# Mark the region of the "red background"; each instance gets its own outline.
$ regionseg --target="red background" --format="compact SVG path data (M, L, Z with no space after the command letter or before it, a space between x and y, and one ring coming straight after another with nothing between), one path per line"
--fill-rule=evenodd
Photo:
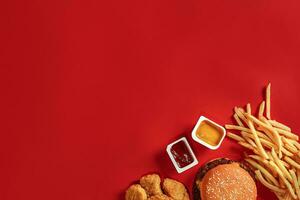
M195 0L184 1L172 0L152 0L104 1L94 0L78 1L74 0L28 1L5 0L0 2L0 82L1 93L0 184L0 200L53 200L122 199L127 187L146 173L154 172L183 181L191 189L194 174L201 164L213 158L226 156L238 160L242 154L236 144L226 139L218 151L209 151L190 140L190 132L200 115L204 115L221 124L231 123L232 108L236 105L243 105L249 102L256 106L262 99L262 89L268 82L272 81L272 117L290 125L295 132L300 132L299 117L300 84L299 75L300 57L300 1L258 0L243 0L211 1ZM200 162L198 166L182 174L177 174L165 152L166 145L183 135L187 136ZM271 193L259 187L259 199L274 199Z

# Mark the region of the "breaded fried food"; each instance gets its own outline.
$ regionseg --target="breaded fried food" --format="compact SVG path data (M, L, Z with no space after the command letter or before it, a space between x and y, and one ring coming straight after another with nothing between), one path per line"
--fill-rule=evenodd
M151 196L163 194L161 188L160 184L161 182L160 176L156 174L151 174L143 176L140 180L140 184L145 190L149 198Z
M163 194L159 195L156 195L152 196L149 198L147 199L150 200L172 200L174 199Z
M135 185L131 185L127 190L125 196L125 200L147 200L147 196L146 191L142 188L140 184L133 184Z
M177 181L172 179L166 178L163 182L163 189L165 193L166 194L171 197L175 200L189 200L189 195L184 185L181 183Z

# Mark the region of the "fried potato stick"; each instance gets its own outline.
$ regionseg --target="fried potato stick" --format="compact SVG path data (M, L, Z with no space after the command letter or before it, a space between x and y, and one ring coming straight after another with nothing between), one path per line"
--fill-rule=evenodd
M251 114L251 107L250 103L247 103L246 108L247 113L250 114Z
M300 164L299 164L289 157L287 155L286 157L285 155L284 160L292 166L299 170L300 170Z
M270 103L271 95L271 83L269 83L266 89L266 115L268 119L271 119L270 110L271 112L271 101Z
M233 116L235 120L239 126L244 127L244 125L237 114L235 113Z
M291 175L293 179L293 184L295 188L298 199L300 199L300 191L299 184L297 179L296 174L294 170L289 170Z
M286 136L288 138L298 141L299 140L299 136L297 134L284 130L277 128L274 127L274 131L275 130L280 134Z
M261 118L263 115L265 108L265 101L262 101L259 107L258 117Z
M271 125L277 128L281 128L279 129L285 130L291 132L291 128L281 123L276 121L277 120L268 120L270 124L273 124Z
M296 148L292 142L284 137L282 137L282 140L285 145L286 148L293 153L298 153L298 149Z
M245 132L241 132L242 137L243 135L244 140L246 140L249 144L255 148L257 147L257 146L253 140L251 139L254 139L253 135L250 135L253 137L249 137L250 133L249 135L245 134Z
M227 136L239 142L245 142L244 138L241 137L236 134L229 132L227 132Z

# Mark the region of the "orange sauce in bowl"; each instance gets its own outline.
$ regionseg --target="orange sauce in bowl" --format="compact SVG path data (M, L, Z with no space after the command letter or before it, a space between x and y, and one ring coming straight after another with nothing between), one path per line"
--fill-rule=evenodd
M222 137L222 133L221 129L210 122L205 120L203 121L202 121L200 125L196 131L196 136L201 140L208 144L213 146L217 146L219 143Z

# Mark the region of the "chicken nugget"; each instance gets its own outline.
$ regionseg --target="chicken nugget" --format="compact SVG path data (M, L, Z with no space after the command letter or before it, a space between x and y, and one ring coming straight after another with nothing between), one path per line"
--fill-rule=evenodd
M156 195L163 194L162 192L161 185L160 186L161 181L160 176L156 174L148 174L150 175L146 175L141 178L140 181L141 186L144 188L148 196L148 197Z
M156 195L152 196L149 198L147 199L150 200L172 200L174 199L163 194L159 194L161 195Z
M135 185L131 185L127 190L125 196L125 200L147 200L147 196L146 191L142 188L140 184L133 184Z
M181 183L177 181L172 179L166 178L163 182L163 189L165 193L166 194L171 197L175 200L189 200L189 195L184 185Z

